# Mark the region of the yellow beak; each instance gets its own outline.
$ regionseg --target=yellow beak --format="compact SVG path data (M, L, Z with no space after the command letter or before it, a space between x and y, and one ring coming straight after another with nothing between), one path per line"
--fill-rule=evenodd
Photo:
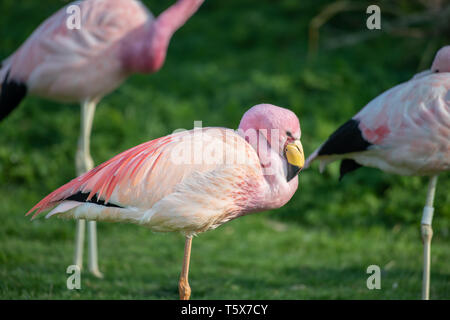
M285 151L286 156L288 161L288 163L301 169L304 165L305 161L303 149L301 142L299 140L295 140L294 142L287 145Z

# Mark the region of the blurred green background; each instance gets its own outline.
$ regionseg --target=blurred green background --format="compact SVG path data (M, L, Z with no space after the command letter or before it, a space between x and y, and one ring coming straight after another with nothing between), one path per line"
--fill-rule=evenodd
M429 67L437 48L449 43L448 17L442 17L444 1L381 1L382 31L366 30L366 7L370 2L273 0L237 0L217 1L207 0L199 11L175 36L170 45L165 65L156 75L133 75L126 83L100 103L95 117L92 139L92 155L97 165L127 148L183 128L192 128L194 120L203 120L203 125L236 128L243 113L253 105L264 102L290 108L299 116L302 128L302 142L308 155L337 127L384 90L409 79L417 72ZM320 174L316 166L301 173L299 189L291 201L281 209L240 218L195 238L192 250L190 280L194 299L417 299L421 293L422 247L420 236L420 220L427 189L428 178L393 176L375 169L363 168L338 181L338 166L336 162ZM69 291L66 287L66 267L72 263L75 222L56 219L31 221L23 215L40 199L75 176L74 160L79 130L80 111L78 105L63 105L29 96L0 126L0 299L174 299L178 298L177 285L183 254L184 237L177 234L155 234L144 228L133 225L98 223L100 266L106 277L100 280L83 271L81 291ZM50 0L32 1L1 0L0 5L0 57L5 58L17 48L41 22L67 2ZM432 253L431 298L450 299L450 178L446 172L440 176L437 190ZM366 269L371 263L382 267L382 290L368 290ZM157 15L173 1L145 0L148 7Z

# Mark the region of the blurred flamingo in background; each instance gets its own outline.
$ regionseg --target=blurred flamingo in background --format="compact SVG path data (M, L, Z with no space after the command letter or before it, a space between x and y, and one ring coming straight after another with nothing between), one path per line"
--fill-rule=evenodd
M7 116L21 101L28 94L63 102L81 102L81 133L79 138L76 159L77 174L79 175L93 168L93 161L90 155L90 136L96 105L102 97L114 90L129 76L134 73L152 73L158 71L164 63L169 42L174 32L184 24L199 8L204 0L179 0L155 19L143 4L136 0L85 0L71 3L54 14L40 25L17 51L3 62L0 69L0 83L2 83L0 97L0 120ZM94 275L102 277L98 267L96 229L95 222L89 222L89 269ZM82 268L82 260L85 224L85 220L79 220L77 226L75 264ZM78 6L80 15L80 29L68 29L67 22L70 17L69 10L72 5Z
M163 232L178 231L186 236L184 260L179 285L180 299L189 299L191 290L188 281L188 275L192 236L217 227L226 222L249 213L281 207L290 200L298 186L298 173L304 164L304 156L300 138L301 132L298 118L289 110L271 105L256 105L244 114L238 131L222 128L199 128L170 135L144 143L122 153L75 179L51 193L30 210L27 215L36 210L33 218L42 211L56 206L46 217L56 215L67 218L120 222L127 222L144 225L154 231Z
M341 160L340 171L340 179L347 173L363 166L374 167L390 173L409 175L431 176L428 191L426 204L423 212L421 230L424 247L424 265L422 299L429 299L430 255L434 195L438 173L450 170L450 45L439 50L430 69L415 76L411 80L401 84L385 92L370 102L358 113L334 132L307 160L305 167L309 166L313 160L320 160L321 171L327 164L336 160Z

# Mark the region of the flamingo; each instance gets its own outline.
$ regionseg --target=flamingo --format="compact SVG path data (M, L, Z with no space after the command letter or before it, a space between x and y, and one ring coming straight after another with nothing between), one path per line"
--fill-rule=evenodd
M410 80L398 85L383 93L366 105L362 110L336 130L306 161L305 169L315 160L320 160L320 171L329 163L338 160L342 160L340 166L340 180L347 173L357 169L362 166L374 167L390 173L405 175L431 176L428 188L426 204L424 208L421 223L421 233L424 246L424 267L422 283L422 299L429 299L430 264L430 251L432 235L432 219L434 210L433 203L438 174L450 170L450 45L440 49L436 55L430 70L419 73Z
M62 102L77 102L81 104L81 127L76 158L77 176L93 168L93 161L90 155L90 137L96 105L102 97L116 89L127 77L134 73L153 73L159 70L164 62L169 42L174 32L184 24L199 8L204 0L179 0L155 19L151 13L139 0L86 0L74 2L64 7L42 23L22 45L19 49L3 62L0 67L0 120L6 117L22 100L28 94ZM98 265L96 223L89 221L89 269L95 276L102 277ZM79 220L77 224L75 252L75 264L82 267L85 220ZM74 6L80 9L80 29L69 29L67 23Z
M33 218L44 210L55 207L47 216L115 222L127 222L142 225L156 232L179 232L185 235L185 251L179 285L180 299L189 299L191 291L188 280L192 236L213 229L228 221L247 214L281 207L290 200L298 186L298 173L304 164L304 154L300 139L301 134L299 120L292 111L269 104L261 104L252 107L244 115L237 131L224 128L200 128L179 132L144 143L125 151L52 192L32 208L27 215L35 211Z

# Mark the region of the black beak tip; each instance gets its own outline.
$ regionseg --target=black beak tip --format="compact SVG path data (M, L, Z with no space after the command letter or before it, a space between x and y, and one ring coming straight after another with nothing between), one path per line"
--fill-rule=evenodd
M287 182L288 182L294 178L294 177L298 175L302 168L298 167L299 166L292 165L288 163L287 170L287 178L286 176Z

